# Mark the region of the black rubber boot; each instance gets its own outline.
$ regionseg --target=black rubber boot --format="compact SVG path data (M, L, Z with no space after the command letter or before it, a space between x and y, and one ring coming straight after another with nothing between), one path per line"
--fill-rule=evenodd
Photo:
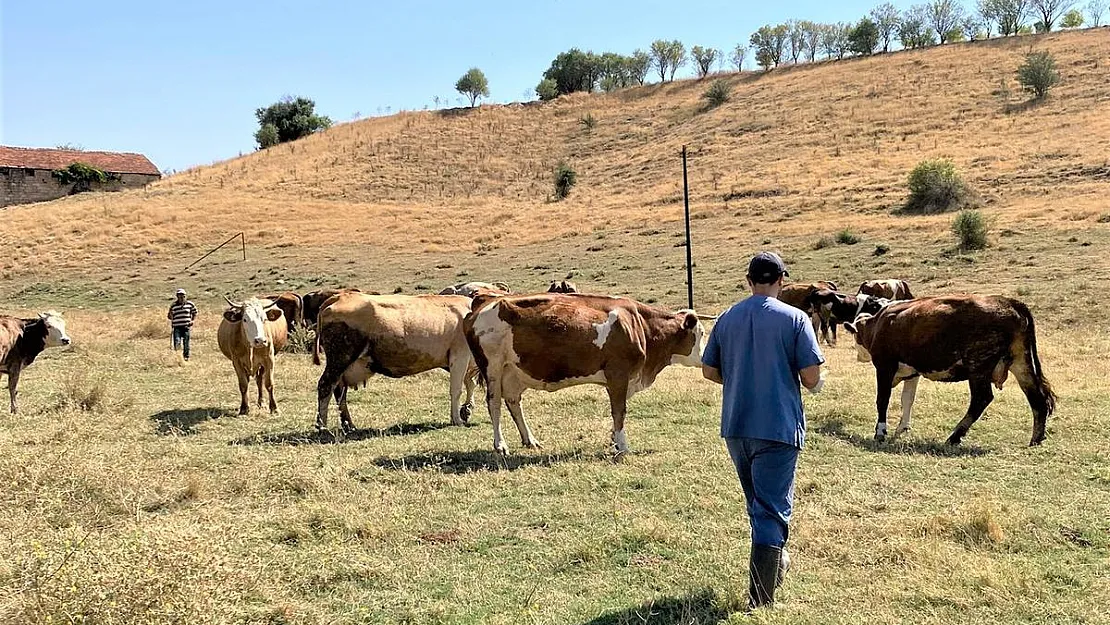
M776 586L780 583L782 572L782 548L766 545L752 545L750 560L750 583L749 592L750 598L749 605L752 609L773 605Z

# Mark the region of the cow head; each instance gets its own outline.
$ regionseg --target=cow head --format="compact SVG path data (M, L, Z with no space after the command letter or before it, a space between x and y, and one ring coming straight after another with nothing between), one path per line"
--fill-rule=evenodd
M579 292L575 284L566 280L554 281L549 286L548 292L559 293L577 293Z
M870 313L861 313L853 322L844 324L845 329L856 338L857 360L865 363L871 361L870 348L873 337L873 328L875 319L875 315Z
M47 330L45 342L45 347L57 347L70 345L71 341L66 332L66 325L65 321L58 312L51 310L40 314L39 317L43 322Z
M692 310L683 310L674 313L681 329L678 334L677 346L671 357L671 364L677 364L686 366L701 367L705 330L701 320L712 320L716 318L699 314Z
M276 307L276 302L254 298L242 303L234 302L225 297L229 307L224 313L224 319L233 324L240 324L248 344L252 347L265 347L269 345L269 337L265 327L265 321L275 322L282 318L283 314L280 309Z

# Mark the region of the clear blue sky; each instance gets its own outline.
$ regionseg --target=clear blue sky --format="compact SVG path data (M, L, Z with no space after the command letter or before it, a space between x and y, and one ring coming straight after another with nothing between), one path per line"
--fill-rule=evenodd
M793 18L830 21L858 20L880 0L835 2L802 0L793 4L737 1L579 0L430 0L307 2L227 0L143 1L0 0L0 144L45 147L68 143L91 149L142 152L161 169L182 169L251 152L256 121L252 112L288 94L310 96L335 121L433 105L435 95L455 105L454 81L473 65L481 68L489 79L493 103L533 99L532 90L556 54L572 47L627 53L660 37L729 50L761 25Z

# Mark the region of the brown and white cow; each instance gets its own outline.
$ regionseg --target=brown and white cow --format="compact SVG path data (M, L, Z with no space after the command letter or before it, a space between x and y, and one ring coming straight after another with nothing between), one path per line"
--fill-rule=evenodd
M342 428L346 431L354 430L347 403L347 388L361 386L375 373L394 378L400 378L439 368L448 370L450 375L451 424L464 425L472 410L473 391L477 372L472 366L472 360L463 330L463 320L471 308L471 298L459 295L376 295L349 292L339 294L328 300L319 314L313 362L320 364L321 349L326 357L326 367L318 382L318 409L316 427L320 430L326 429L329 403L333 393L339 408ZM467 394L465 404L460 408L459 401L464 383Z
M832 340L829 339L829 333L828 320L820 314L819 309L814 306L812 299L814 294L821 290L837 291L837 285L830 281L818 281L813 283L792 283L783 286L777 299L783 302L801 310L810 316L815 334L819 332L826 344L835 345L835 327Z
M611 438L619 454L629 449L624 423L628 398L651 385L662 370L672 363L700 367L704 330L695 311L670 312L625 298L589 295L549 293L545 294L475 298L475 312L466 318L466 337L487 388L487 403L493 427L495 452L508 453L500 427L500 402L504 400L520 434L523 446L535 449L540 446L526 422L521 407L521 397L526 388L553 391L581 384L604 385L609 395L613 425Z
M552 281L547 291L547 292L554 293L578 293L579 291L576 284L566 280L560 281Z
M467 283L461 283L447 287L440 291L438 295L459 295L472 298L480 292L485 291L490 291L505 294L511 293L511 290L507 284L503 282L469 282Z
M266 299L276 303L276 305L282 312L287 325L287 331L292 332L292 330L303 325L304 321L303 311L304 309L303 298L295 292L285 292L278 294L258 296L261 299Z
M35 318L25 319L7 316L0 316L0 374L7 374L11 414L17 413L17 388L22 370L33 363L41 352L50 347L67 346L72 342L66 332L66 325L60 314L54 311L46 311Z
M275 302L254 297L238 304L225 297L228 304L218 329L217 339L220 351L231 361L236 372L241 399L239 415L249 414L247 394L251 377L255 378L258 389L258 406L262 406L264 383L268 394L270 413L278 411L273 391L273 376L275 353L285 346L287 339L287 326L282 312Z
M892 300L909 300L914 299L907 282L903 280L891 279L884 280L871 280L863 282L856 293Z
M1054 412L1056 396L1045 377L1037 352L1034 320L1027 306L1020 301L1001 296L958 295L926 298L892 303L875 315L863 315L845 328L856 335L859 360L873 363L876 371L878 416L875 439L883 440L887 433L886 416L892 387L903 381L902 418L896 435L909 429L912 407L919 377L945 382L968 381L971 393L970 404L966 414L948 438L947 443L956 446L993 399L992 382L1000 391L1009 373L1013 374L1023 391L1034 414L1031 446L1044 441L1047 418Z

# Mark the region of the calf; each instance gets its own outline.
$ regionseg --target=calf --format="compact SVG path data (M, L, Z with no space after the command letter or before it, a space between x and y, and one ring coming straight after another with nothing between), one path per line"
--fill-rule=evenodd
M1046 436L1046 421L1055 409L1056 395L1045 377L1037 352L1034 320L1027 306L1021 302L1007 297L961 295L925 298L889 304L875 315L861 315L854 323L846 324L846 329L856 336L859 360L873 362L876 371L878 416L875 434L876 440L883 440L887 433L886 416L892 387L904 381L902 396L902 418L896 435L908 429L919 376L936 381L950 382L969 381L971 400L967 412L946 441L951 445L957 445L993 399L992 382L1000 391L1009 373L1013 373L1033 412L1033 431L1030 445L1040 444Z
M23 319L7 316L0 316L0 374L7 374L11 414L17 413L17 388L22 370L33 363L43 349L70 345L71 341L66 332L65 322L59 313L52 311L47 311L35 318Z
M629 449L624 427L628 397L649 387L664 368L673 363L700 367L704 330L695 311L670 312L624 298L590 295L549 293L517 296L479 296L464 324L467 340L487 390L487 403L493 428L495 452L507 453L500 426L500 404L503 399L516 425L524 447L535 448L540 446L525 420L521 406L521 397L526 388L553 391L580 384L603 384L609 395L612 420L611 438L619 454Z
M249 414L247 394L251 377L256 379L258 391L258 406L262 406L264 383L268 394L270 413L278 411L273 391L273 374L275 353L283 348L287 340L287 327L283 313L276 303L269 300L253 298L241 303L233 302L225 297L228 304L218 329L217 339L220 351L231 361L236 372L241 399L239 415Z
M914 299L907 282L903 280L891 279L884 280L871 280L863 282L858 289L858 294L868 295L891 300L907 300Z
M890 303L890 300L864 295L851 296L834 291L823 289L810 294L805 303L821 320L821 329L829 345L835 346L837 341L837 328L839 324L853 322L860 314L876 314L884 306ZM831 341L826 333L831 333Z
M829 339L829 329L827 319L820 314L819 310L815 307L812 299L815 293L824 290L836 292L838 286L832 281L819 281L812 283L795 283L784 285L777 299L803 311L810 317L816 335L819 331L826 344L835 345L835 327L832 340Z
M464 425L471 413L474 382L477 372L471 365L472 360L462 328L464 318L471 310L471 298L459 295L394 295L374 296L361 293L350 292L337 295L327 301L319 314L316 339L313 352L314 362L319 365L321 349L326 357L326 365L318 383L318 408L316 428L326 430L329 404L333 394L339 407L341 426L346 432L354 429L347 403L347 389L352 386L361 386L375 373L400 378L439 368L448 370L450 375L451 424ZM465 404L461 407L458 402L465 382L467 395Z

